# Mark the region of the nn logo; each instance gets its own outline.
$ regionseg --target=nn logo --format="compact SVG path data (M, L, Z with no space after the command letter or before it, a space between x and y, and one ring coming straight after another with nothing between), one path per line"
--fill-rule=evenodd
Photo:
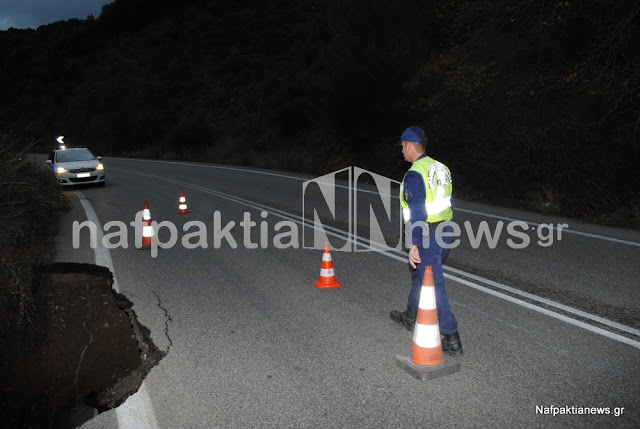
M351 252L383 251L393 249L402 250L403 240L403 230L402 213L398 197L400 182L357 167L348 167L304 182L302 188L302 212L303 222L302 247L308 249L324 249L324 242L329 242L333 250Z

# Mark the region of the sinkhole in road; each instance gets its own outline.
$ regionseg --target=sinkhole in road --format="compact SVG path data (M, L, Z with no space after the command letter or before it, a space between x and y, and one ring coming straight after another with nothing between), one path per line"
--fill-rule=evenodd
M69 428L78 426L101 412L117 407L138 390L147 374L165 355L152 341L149 330L138 322L130 300L113 289L113 275L107 268L91 264L57 263L40 267L34 278L31 321L21 334L8 338L5 358L0 369L7 384L2 412L5 422L10 422L9 427Z

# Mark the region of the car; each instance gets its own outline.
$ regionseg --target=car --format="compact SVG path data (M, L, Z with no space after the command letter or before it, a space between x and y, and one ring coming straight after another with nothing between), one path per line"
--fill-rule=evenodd
M65 186L84 184L97 184L104 186L106 182L106 178L105 169L100 156L95 156L89 149L82 147L75 147L56 150L51 151L46 162L49 167L53 170L57 181L60 185Z

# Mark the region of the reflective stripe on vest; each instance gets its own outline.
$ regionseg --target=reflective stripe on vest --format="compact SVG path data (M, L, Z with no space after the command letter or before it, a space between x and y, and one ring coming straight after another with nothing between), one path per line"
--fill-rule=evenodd
M446 210L451 207L451 199L452 198L448 197L443 198L443 199L429 203L425 203L426 212L429 214L438 214ZM410 208L403 209L403 217L405 222L409 221L411 217L410 214L410 210Z
M427 217L426 221L430 223L442 221L451 220L453 216L451 205L452 182L449 170L445 165L429 157L425 157L414 162L409 171L414 171L421 175L425 186L425 208L427 213ZM411 220L411 214L409 205L405 199L404 190L404 179L400 189L400 200L403 211L403 216L405 223Z

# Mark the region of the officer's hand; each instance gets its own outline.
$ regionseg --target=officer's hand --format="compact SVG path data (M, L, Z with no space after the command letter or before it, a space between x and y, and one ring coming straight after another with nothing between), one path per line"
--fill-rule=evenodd
M418 268L416 264L420 264L421 263L421 259L419 254L418 247L415 245L411 245L408 256L409 262L412 268L414 269Z

